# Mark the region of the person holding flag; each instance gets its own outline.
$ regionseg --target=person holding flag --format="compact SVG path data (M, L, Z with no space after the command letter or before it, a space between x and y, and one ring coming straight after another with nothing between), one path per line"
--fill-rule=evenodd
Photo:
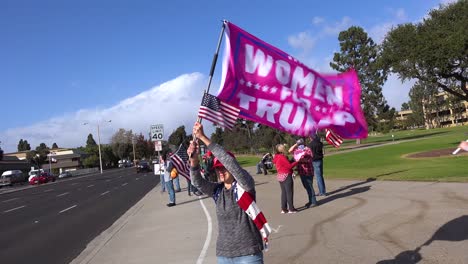
M268 237L271 231L265 217L256 204L255 199L256 195L254 178L240 166L232 153L226 151L219 145L213 142L206 136L200 123L196 122L193 128L193 135L205 144L215 157L213 166L219 177L219 183L211 182L203 178L200 171L199 148L196 140L192 141L187 152L190 158L190 174L193 184L203 193L214 198L218 225L218 236L216 246L217 263L263 263L263 254L262 250L266 248L268 244Z

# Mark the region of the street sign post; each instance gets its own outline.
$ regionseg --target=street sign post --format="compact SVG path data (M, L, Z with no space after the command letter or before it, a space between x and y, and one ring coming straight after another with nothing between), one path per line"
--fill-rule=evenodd
M162 151L162 141L156 141L154 142L155 146L155 151Z
M150 130L151 132L151 141L161 141L163 139L164 135L164 133L163 124L159 124L155 125L152 125Z

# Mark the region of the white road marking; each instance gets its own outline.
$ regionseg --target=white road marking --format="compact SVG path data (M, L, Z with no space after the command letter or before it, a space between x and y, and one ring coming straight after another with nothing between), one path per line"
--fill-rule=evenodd
M6 213L20 209L25 207L25 205L24 205L22 206L21 206L14 208L4 211L4 213Z
M72 206L67 208L59 212L59 214L60 214L67 211L76 207L78 205L74 205Z
M280 229L282 226L283 225L279 225L277 229L273 228L271 228L273 232L274 233L278 233Z
M207 234L204 245L200 254L197 260L196 264L202 264L207 252L208 248L210 244L212 233L212 220L210 215L204 203L200 196L199 199L199 200L201 204L207 218L208 225L208 229Z
M2 201L3 203L15 200L20 199L18 198L13 198L11 199L10 199Z
M136 180L139 180L139 178L136 178Z
M107 180L106 181L106 182L110 182L110 179L109 179Z
M122 176L117 177L120 178L122 178Z
M106 191L106 192L99 194L102 196L110 192L111 191Z
M128 184L129 183L124 183L120 186L124 186Z
M89 188L95 186L92 184L86 187L88 187Z
M49 192L54 190L52 189L48 189L43 192Z
M77 183L72 183L71 186L79 184Z
M58 197L63 196L69 194L69 192L65 192L65 193L60 194L55 197Z

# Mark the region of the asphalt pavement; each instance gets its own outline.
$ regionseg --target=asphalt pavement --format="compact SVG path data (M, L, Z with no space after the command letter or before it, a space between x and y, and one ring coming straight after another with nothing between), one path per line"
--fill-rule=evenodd
M305 191L298 178L294 182L296 207L301 211L296 214L280 214L280 189L274 175L255 175L258 202L273 229L270 239L270 249L265 254L265 263L468 263L468 183L365 181L326 180L329 196L319 198L320 206L307 209L301 207L307 202ZM169 197L156 186L111 226L90 242L72 264L143 263L216 263L215 249L217 227L214 204L211 198L190 196L185 192L177 193L177 206L169 208L165 206ZM255 168L247 168L251 172L255 172Z
M97 174L74 178L70 178L36 186L20 186L3 190L4 193L0 194L0 262L5 264L14 263L56 263L60 264L68 263L78 256L90 241L106 230L137 202L143 198L159 181L159 177L155 177L150 173L143 173L137 174L134 168L107 171L103 174Z

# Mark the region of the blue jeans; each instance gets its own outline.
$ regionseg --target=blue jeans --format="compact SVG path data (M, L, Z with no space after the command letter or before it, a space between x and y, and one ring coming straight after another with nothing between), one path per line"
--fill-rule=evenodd
M231 257L233 258L227 257L217 256L217 263L220 264L263 264L263 252L261 252L254 255L250 255L237 257Z
M171 181L175 182L174 183L174 187L175 191L180 192L181 190L180 184L179 177L177 177Z
M319 190L319 194L325 195L326 193L326 189L324 180L323 175L323 160L316 160L312 162L314 170L315 178L316 176L317 183Z
M313 176L302 176L301 174L300 178L303 185L307 192L310 205L311 204L316 204L317 202L315 193L313 187Z
M163 193L166 189L166 187L164 179L164 174L162 174L164 173L160 174L160 178L161 190Z
M173 180L171 180L166 182L165 183L166 187L168 191L169 198L169 202L171 203L175 203L176 199L175 201L175 193L173 184Z

